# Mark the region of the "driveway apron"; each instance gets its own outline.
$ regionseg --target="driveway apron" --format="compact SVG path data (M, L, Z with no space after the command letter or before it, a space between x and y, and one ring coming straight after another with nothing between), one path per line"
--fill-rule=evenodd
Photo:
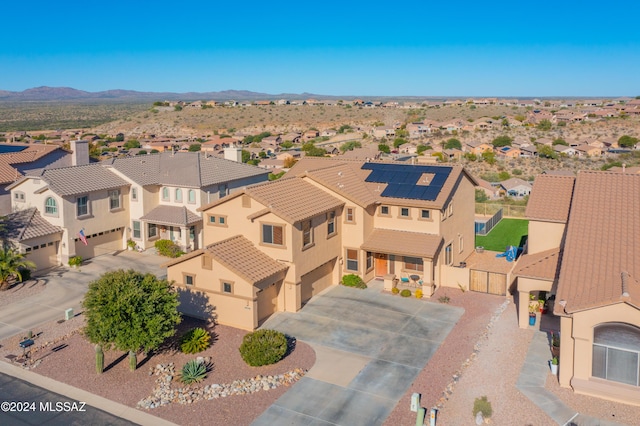
M382 283L374 280L365 291L336 285L315 297L297 313L281 312L271 317L262 327L278 330L311 345L316 351L316 363L307 374L258 418L253 422L255 426L279 424L304 425L381 425L463 314L463 309L425 300L420 300L382 293Z

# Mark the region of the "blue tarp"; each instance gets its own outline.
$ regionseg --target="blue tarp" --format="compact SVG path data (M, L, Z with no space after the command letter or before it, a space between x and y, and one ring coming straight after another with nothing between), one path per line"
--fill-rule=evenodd
M517 247L513 246L508 246L505 252L503 253L496 254L496 257L506 257L507 262L511 262L515 260L518 254L519 250Z

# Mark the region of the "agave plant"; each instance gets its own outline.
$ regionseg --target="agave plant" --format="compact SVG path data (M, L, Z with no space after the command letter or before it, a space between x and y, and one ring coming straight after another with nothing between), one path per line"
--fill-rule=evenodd
M180 379L183 383L187 384L198 383L205 379L207 375L207 366L204 361L195 360L191 360L186 363L183 367L180 374Z
M193 354L201 352L207 349L209 346L211 335L204 329L199 327L191 330L184 335L181 340L180 346L183 353L189 354Z

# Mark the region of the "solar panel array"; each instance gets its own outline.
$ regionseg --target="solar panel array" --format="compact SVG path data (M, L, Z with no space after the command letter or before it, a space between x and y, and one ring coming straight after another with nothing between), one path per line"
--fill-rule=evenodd
M387 197L412 199L428 201L432 201L436 200L452 169L451 167L405 165L378 163L364 163L361 169L372 170L365 182L382 183L388 184L380 196ZM418 185L418 180L426 173L434 175L429 185Z

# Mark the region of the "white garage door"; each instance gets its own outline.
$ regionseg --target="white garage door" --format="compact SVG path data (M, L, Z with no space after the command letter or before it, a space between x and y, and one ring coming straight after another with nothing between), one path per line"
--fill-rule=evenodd
M31 247L26 254L26 259L36 263L36 271L40 271L51 267L58 266L57 254L59 241L55 241Z
M110 254L116 251L123 249L123 234L124 228L118 228L118 229L97 233L98 234L87 235L87 246L80 239L76 239L75 244L75 249L76 255L80 256L84 259L90 258L106 254Z

